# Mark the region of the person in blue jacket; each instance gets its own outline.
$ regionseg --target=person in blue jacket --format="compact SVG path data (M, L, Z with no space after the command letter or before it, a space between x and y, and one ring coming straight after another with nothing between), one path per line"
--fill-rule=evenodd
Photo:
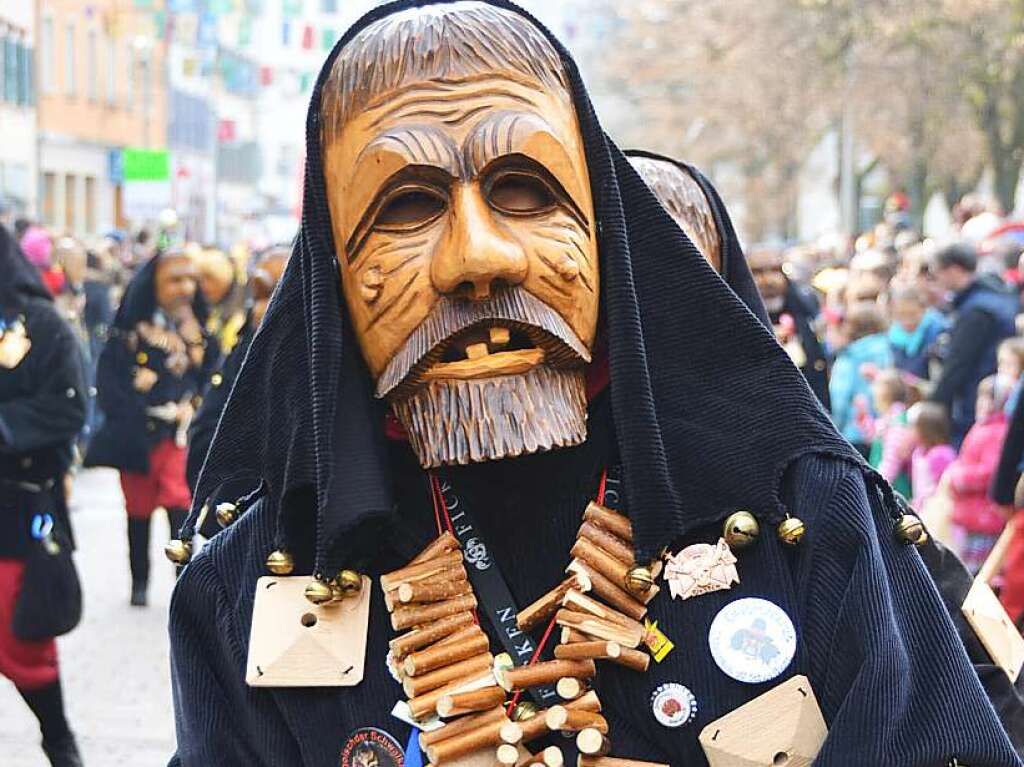
M950 414L954 444L958 446L973 423L977 389L979 382L996 371L998 346L1002 340L1015 335L1015 318L1020 309L1019 296L996 275L977 273L977 252L973 244L956 243L939 250L933 257L931 268L938 283L952 294L952 322L942 372L929 399L946 405Z
M883 369L892 366L892 353L885 332L884 318L878 305L872 302L860 302L848 307L839 332L845 344L838 352L833 367L830 383L830 394L832 418L841 434L845 437L866 457L869 447L869 442L862 427L861 417L871 409L871 371Z

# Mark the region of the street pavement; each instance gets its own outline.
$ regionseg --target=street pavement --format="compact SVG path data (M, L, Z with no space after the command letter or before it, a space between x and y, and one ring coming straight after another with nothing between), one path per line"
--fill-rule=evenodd
M128 603L129 581L123 500L115 471L98 469L80 472L75 482L70 506L78 545L76 559L84 589L84 614L82 623L71 634L58 640L65 696L70 722L77 735L86 767L154 767L166 765L175 747L168 663L167 612L173 581L173 570L161 550L169 535L165 516L154 517L151 544L152 571L149 608L131 608ZM0 676L0 763L5 767L46 767L48 763L40 749L37 723L11 684Z

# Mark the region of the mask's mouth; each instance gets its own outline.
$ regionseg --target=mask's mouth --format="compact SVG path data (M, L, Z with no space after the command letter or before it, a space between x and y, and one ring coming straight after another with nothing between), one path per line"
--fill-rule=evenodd
M497 294L484 302L469 303L445 298L411 335L391 360L377 381L377 396L401 399L426 382L446 380L468 380L524 374L542 364L557 368L578 368L590 361L590 351L558 313L522 289L510 289Z
M417 364L398 388L399 395L425 382L444 380L467 380L524 374L545 362L555 367L575 367L585 364L585 360L572 348L550 333L535 326L496 320L480 322L444 340Z

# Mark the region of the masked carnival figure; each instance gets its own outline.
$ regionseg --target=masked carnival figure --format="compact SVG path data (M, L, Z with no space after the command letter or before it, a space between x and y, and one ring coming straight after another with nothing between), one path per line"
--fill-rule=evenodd
M119 469L127 516L132 605L146 605L149 571L150 519L155 508L165 508L172 531L179 528L192 501L185 476L187 430L194 411L195 401L219 356L217 341L205 332L206 304L197 288L196 268L191 257L181 250L159 252L141 267L128 285L98 363L97 376L98 399L106 419L92 439L85 459L86 466L107 466Z
M836 431L773 336L728 286L601 128L571 57L540 24L509 2L403 2L374 9L342 37L320 73L309 110L303 224L288 266L228 398L198 482L192 512L169 552L185 566L171 604L171 636L178 746L172 765L343 765L449 765L580 764L584 767L765 764L1020 765L914 546L924 531ZM228 480L253 488L234 521L188 562L203 501ZM736 254L739 246L720 206L719 254Z

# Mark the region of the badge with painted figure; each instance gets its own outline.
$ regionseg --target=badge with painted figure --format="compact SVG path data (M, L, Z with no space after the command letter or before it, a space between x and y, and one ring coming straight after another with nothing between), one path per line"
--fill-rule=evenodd
M397 740L384 730L366 726L357 730L350 735L343 746L340 756L340 767L404 767L405 759L403 751Z
M710 651L716 663L725 674L738 681L754 684L765 682L780 676L790 664L795 654L797 639L794 626L786 612L768 600L757 598L743 598L730 603L721 609L713 621L708 636Z
M696 717L697 709L697 703L696 698L688 688L678 683L665 683L656 688L651 696L652 711L657 721L665 727L674 728L680 727L689 723Z
M736 565L737 559L723 538L714 545L703 543L693 544L684 548L677 554L667 556L664 575L673 598L687 599L721 590L727 590L740 581Z

